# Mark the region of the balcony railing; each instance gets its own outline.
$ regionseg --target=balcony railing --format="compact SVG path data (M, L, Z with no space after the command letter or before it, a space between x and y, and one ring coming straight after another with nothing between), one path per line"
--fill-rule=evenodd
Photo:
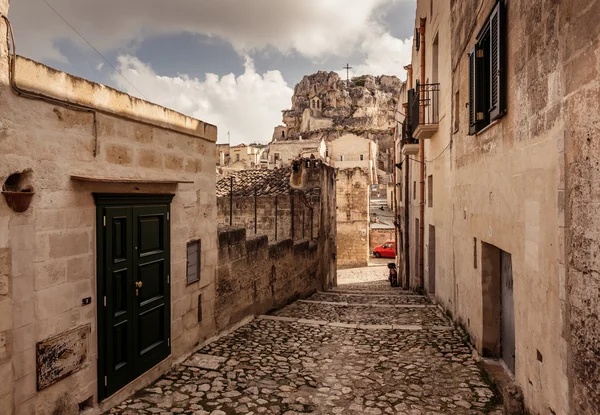
M410 112L411 118L411 125L413 129L413 134L416 139L424 138L430 138L437 130L439 119L439 99L440 83L432 84L417 84L411 104Z

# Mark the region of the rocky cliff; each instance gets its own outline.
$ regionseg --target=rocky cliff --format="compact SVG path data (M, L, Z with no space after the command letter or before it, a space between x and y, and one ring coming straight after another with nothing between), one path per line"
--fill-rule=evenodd
M334 72L320 71L314 74L306 76L295 86L291 109L283 111L283 125L276 127L273 136L274 141L305 139L324 139L328 141L339 137L340 133L350 132L377 141L386 148L391 141L390 129L394 126L394 113L397 107L396 96L403 82L394 76L376 76L368 75L352 78L349 83Z

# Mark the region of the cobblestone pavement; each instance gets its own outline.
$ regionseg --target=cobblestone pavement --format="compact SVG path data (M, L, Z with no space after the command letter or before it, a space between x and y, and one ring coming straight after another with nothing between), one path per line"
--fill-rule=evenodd
M328 293L316 294L307 302L297 302L270 316L262 316L232 333L205 347L158 381L111 410L110 414L192 414L197 415L276 414L292 415L299 414L490 414L498 415L502 413L497 396L488 384L470 347L463 343L461 332L452 326L439 310L424 300L420 305L404 302L409 296L380 284L366 284L364 291L379 290L381 295L361 294L354 296ZM352 304L346 305L331 299L335 296L353 297ZM410 327L394 326L399 321L408 323ZM383 298L396 300L380 304L377 300Z
M384 325L388 324L409 325L434 326L442 326L450 324L441 311L435 306L428 305L424 306L405 308L391 308L378 306L348 305L338 305L318 303L297 302L275 313L278 316L312 320L323 320L331 322Z

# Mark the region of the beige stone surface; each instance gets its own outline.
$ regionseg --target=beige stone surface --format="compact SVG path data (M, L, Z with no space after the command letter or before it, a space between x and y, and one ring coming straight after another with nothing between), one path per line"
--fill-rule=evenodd
M42 101L18 97L7 84L6 43L0 42L0 175L0 185L11 174L28 170L27 181L36 191L29 209L23 213L14 213L0 197L0 331L6 344L0 347L0 360L11 354L8 365L1 365L0 413L50 414L62 405L70 412L78 410L77 404L91 396L97 401L97 378L96 363L98 338L96 308L101 299L96 298L96 209L92 193L175 193L171 209L171 260L172 302L186 319L186 325L174 312L171 337L173 357L180 357L215 332L212 304L208 305L201 324L189 317L196 312L198 294L205 294L210 302L217 260L214 152L216 127L103 86L55 70L24 58L18 58L16 64L16 81L22 88L95 108L97 120L97 144L95 140L92 115ZM36 391L34 344L84 324L90 324L89 357L85 368L40 392ZM202 238L201 282L185 285L186 242ZM95 177L111 177L128 179L190 181L186 184L98 183L70 180L73 174ZM156 377L170 367L171 358L130 385L129 391ZM92 305L82 306L84 297L92 297ZM6 8L6 0L0 0L0 11ZM0 28L5 34L4 23L0 21Z
M490 244L511 254L514 286L516 346L516 383L523 391L526 409L535 414L550 410L557 414L600 412L600 399L595 386L600 378L600 370L595 357L600 334L597 311L598 262L591 252L599 239L595 208L597 204L597 147L593 138L598 129L599 63L597 57L600 32L592 21L600 16L600 1L536 1L508 5L506 72L508 113L477 135L468 136L468 53L475 42L475 37L496 2L488 0L431 3L418 0L415 23L426 17L426 32L421 44L425 51L425 79L432 79L432 49L434 36L438 35L440 98L438 132L425 142L426 176L432 175L434 184L434 207L426 206L424 225L424 289L430 289L430 226L435 226L435 297L469 333L481 353L485 326L481 316L485 301L482 295L482 243ZM418 286L418 250L416 221L419 217L419 163L406 161L397 177L403 182L396 199L402 216L402 235L398 234L398 241L410 243L408 257L401 248L400 269L409 261L411 286ZM420 53L412 49L413 88L420 75ZM408 228L404 222L404 207L409 207Z
M337 174L338 179L336 184L337 260L339 267L357 267L367 265L369 254L369 194L370 180L368 172L359 168L339 170Z

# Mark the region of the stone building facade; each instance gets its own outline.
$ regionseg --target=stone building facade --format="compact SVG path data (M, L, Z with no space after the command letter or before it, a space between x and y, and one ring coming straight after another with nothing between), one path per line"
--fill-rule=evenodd
M0 182L4 187L0 205L0 414L70 414L89 407L107 408L135 390L157 378L206 339L216 333L214 315L217 241L214 157L217 127L97 84L58 71L18 56L10 70L8 44L0 42ZM189 281L186 263L190 243L197 243L197 267L193 270L197 280ZM0 15L7 16L8 0L1 0ZM6 33L7 21L0 17L0 33Z
M397 92L403 83L396 77L384 76L375 77L370 75L354 78L350 82L344 81L334 72L319 72L305 77L295 86L291 109L283 111L283 124L275 128L269 151L269 160L276 165L284 166L297 157L310 157L319 158L338 171L338 176L352 179L338 180L336 191L338 204L337 210L339 250L338 264L343 267L367 265L369 251L369 199L371 184L388 183L392 167L393 128L397 106ZM359 197L358 190L366 192ZM348 210L353 212L348 219Z
M371 183L369 173L360 167L348 168L337 171L336 210L337 214L337 263L339 267L358 267L367 265L370 252L369 239L370 216L369 211L369 189Z
M283 235L278 232L273 235L273 228L269 226L249 230L246 222L240 227L221 226L219 233L219 262L217 267L215 317L217 330L223 330L239 322L250 315L263 314L270 310L281 307L298 298L305 298L318 290L327 290L337 285L335 199L336 178L334 169L314 160L297 158L290 169L274 169L271 176L244 178L242 171L238 176L239 183L231 202L243 202L238 207L239 216L248 216L252 211L257 215L255 224L265 222L285 223L289 233ZM264 191L259 209L257 197L253 207L244 204L244 189L254 191L258 182ZM289 201L288 210L278 210L279 198L283 201ZM311 203L312 219L308 222L308 211L301 200ZM218 200L229 199L227 194ZM276 189L269 193L268 188ZM219 204L219 213L223 208ZM282 182L287 181L287 188Z
M403 142L399 131L397 156L402 160L402 170L396 173L399 190L396 195L400 228L398 240L404 252L399 265L411 287L429 292L469 333L472 342L484 357L499 359L517 387L504 395L522 394L524 410L534 413L579 414L600 412L598 350L600 327L598 316L598 262L591 253L597 244L600 226L589 208L599 200L596 190L600 181L594 165L598 158L593 136L598 132L600 96L599 71L600 31L594 22L600 17L600 0L511 2L490 0L441 2L418 1L415 26L420 35L415 39L406 95L400 101L407 103L408 124L419 119ZM435 109L425 88L438 83ZM421 83L419 101L411 93Z
M319 262L319 273L312 276L318 281L319 286L326 287L335 286L336 248L336 236L337 230L335 218L336 198L336 170L315 159L295 159L290 167L272 170L242 170L217 182L217 221L219 226L238 229L243 228L247 239L267 237L267 245L289 240L294 244L309 241L311 246L317 243L320 247L313 259Z

